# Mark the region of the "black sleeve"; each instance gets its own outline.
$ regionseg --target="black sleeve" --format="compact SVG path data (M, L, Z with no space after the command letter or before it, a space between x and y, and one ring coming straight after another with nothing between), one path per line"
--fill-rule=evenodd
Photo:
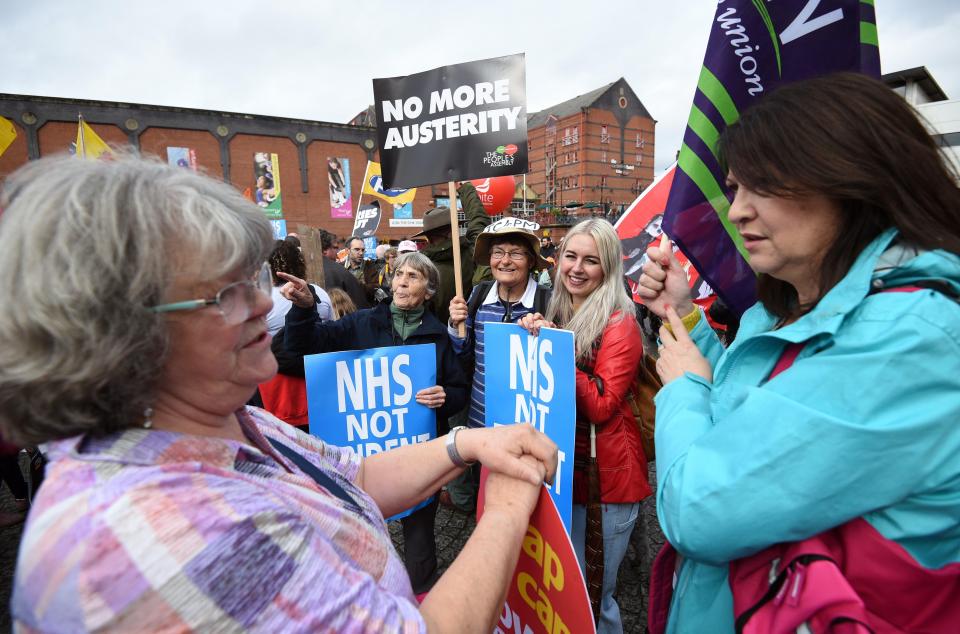
M443 342L435 344L441 348L438 352L438 384L444 388L445 394L445 401L443 406L438 409L437 414L438 420L446 419L462 410L468 400L470 392L470 378L466 372L448 339L444 338Z
M284 334L283 340L286 350L291 353L303 356L304 355L355 349L357 313L352 313L336 321L321 322L317 313L315 305L309 309L300 307L294 304L287 313L283 330Z
M278 363L278 373L301 378L305 376L303 361L303 356L292 352L287 349L284 342L285 330L283 327L275 336L271 344L271 349Z

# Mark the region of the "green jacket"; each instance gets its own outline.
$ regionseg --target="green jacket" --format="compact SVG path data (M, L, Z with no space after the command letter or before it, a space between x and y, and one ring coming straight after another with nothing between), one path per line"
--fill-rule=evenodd
M460 238L461 278L463 285L463 298L469 297L473 284L474 265L473 252L477 238L491 222L491 218L486 213L474 186L468 182L464 182L458 189L458 196L461 201L466 218L466 234ZM430 244L420 251L436 265L440 274L440 283L437 293L427 304L428 309L432 311L444 325L449 321L449 303L456 294L454 277L452 240L444 240L443 242Z

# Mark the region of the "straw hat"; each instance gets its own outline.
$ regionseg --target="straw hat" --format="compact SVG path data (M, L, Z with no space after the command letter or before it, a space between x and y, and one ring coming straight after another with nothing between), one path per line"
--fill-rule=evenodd
M540 229L540 225L535 222L519 218L506 217L487 226L477 239L474 252L474 261L481 264L489 263L490 253L490 245L494 239L506 236L517 237L527 244L534 255L534 261L531 269L541 269L549 267L548 263L540 254L540 243L536 232Z

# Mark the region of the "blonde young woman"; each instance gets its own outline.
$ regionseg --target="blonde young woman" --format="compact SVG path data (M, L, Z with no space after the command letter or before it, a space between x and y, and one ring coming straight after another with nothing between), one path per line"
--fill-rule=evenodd
M642 353L641 335L634 315L633 303L623 285L622 251L619 240L612 226L603 219L589 219L573 227L562 242L557 259L557 279L546 317L538 313L526 316L519 323L536 334L542 326L566 328L574 332L576 351L576 382L577 416L572 539L581 565L585 570L586 505L588 500L586 465L594 445L598 465L602 511L604 565L598 625L600 633L623 632L619 608L613 597L618 571L638 515L640 501L651 494L639 432L626 399L628 389L637 372Z

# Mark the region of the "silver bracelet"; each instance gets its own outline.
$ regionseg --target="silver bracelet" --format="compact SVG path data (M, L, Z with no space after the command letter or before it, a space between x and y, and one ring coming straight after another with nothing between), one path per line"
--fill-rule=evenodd
M456 447L456 436L459 431L466 429L466 426L456 426L450 430L446 437L445 445L448 456L453 464L458 468L465 468L474 463L472 462L468 462L463 459Z

